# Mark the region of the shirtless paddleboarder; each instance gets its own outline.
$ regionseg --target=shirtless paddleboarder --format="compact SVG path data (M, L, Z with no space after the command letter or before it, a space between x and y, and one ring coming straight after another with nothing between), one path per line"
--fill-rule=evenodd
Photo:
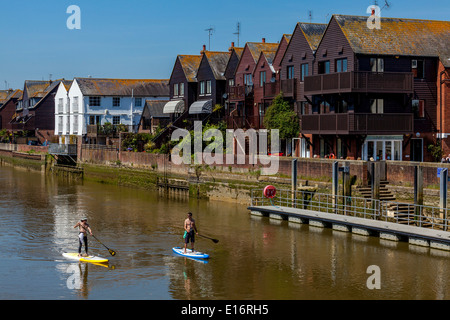
M186 253L187 245L190 241L191 243L192 252L194 252L194 250L195 234L199 235L196 226L195 221L192 217L192 213L190 212L189 212L185 221L184 222L184 228L186 232L184 249L184 253Z
M81 252L83 243L84 243L85 249L85 255L88 256L88 248L87 231L92 236L93 234L91 229L88 223L87 222L87 218L83 218L73 227L75 228L79 227L79 236L78 234L79 241L78 256L80 257L82 256Z

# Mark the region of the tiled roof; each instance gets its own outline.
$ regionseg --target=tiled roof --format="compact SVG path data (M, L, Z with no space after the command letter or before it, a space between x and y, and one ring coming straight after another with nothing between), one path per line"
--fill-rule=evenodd
M214 74L215 79L218 80L225 80L224 74L228 61L230 57L230 52L221 52L205 51L204 53Z
M138 97L161 96L169 96L169 80L165 79L161 80L147 79L115 79L93 78L75 78L84 96L133 96Z
M380 23L382 29L370 29L366 26L368 17L360 16L334 15L333 17L339 25L355 53L368 54L415 56L439 57L445 67L450 67L450 25L450 21L441 21L395 18L381 18Z
M256 64L261 52L263 52L268 53L273 51L274 53L277 51L279 43L267 43L263 42L259 43L255 42L247 42L246 45L250 51L252 55L255 62Z
M200 55L178 55L178 58L181 64L186 77L189 82L196 82L196 77L197 71L201 61L202 56Z
M304 35L310 46L311 50L315 51L317 48L327 27L327 24L311 23L305 23L299 22L298 26L302 31Z

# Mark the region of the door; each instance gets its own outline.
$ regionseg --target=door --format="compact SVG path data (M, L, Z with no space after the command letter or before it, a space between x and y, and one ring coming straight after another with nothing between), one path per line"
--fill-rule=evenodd
M422 162L423 160L423 139L419 138L420 139L411 139L411 161L415 161Z

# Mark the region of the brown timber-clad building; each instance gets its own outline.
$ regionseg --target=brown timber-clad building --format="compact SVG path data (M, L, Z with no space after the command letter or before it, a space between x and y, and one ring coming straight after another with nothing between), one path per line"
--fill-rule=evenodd
M316 50L314 62L308 76L304 76L304 97L313 104L311 110L302 110L300 117L301 121L301 136L307 139L311 155L323 157L329 155L333 157L355 159L433 161L426 147L445 134L444 127L440 133L438 98L440 94L438 68L444 69L449 67L450 22L394 18L381 18L381 29L371 29L367 27L367 17L337 15L333 15ZM448 100L442 103L449 107Z

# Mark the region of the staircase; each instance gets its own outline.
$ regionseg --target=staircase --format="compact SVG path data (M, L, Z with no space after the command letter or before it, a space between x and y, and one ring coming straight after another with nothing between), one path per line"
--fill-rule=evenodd
M420 221L418 220L414 220L414 206L412 203L408 203L394 202L396 199L395 195L388 189L389 181L380 181L380 201L389 201L386 205L387 216L394 219L397 223L401 224L410 225L419 225ZM368 199L372 199L372 190L370 186L359 186L356 190L363 198ZM431 227L431 223L424 217L422 217L421 226L424 227Z

